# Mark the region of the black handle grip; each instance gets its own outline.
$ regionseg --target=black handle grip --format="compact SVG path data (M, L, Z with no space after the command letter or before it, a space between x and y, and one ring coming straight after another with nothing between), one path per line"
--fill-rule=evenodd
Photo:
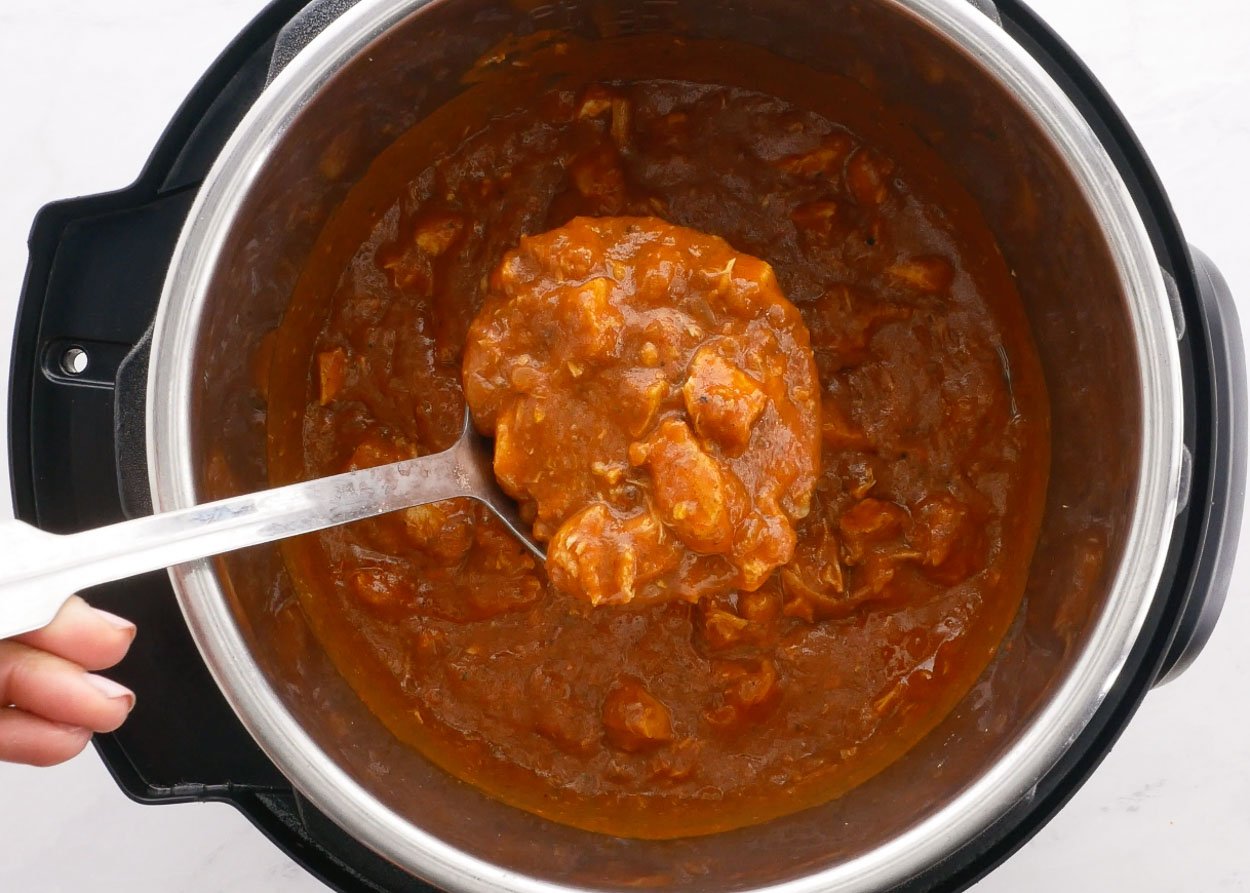
M994 22L997 26L1002 27L1003 21L995 0L967 0L971 5Z
M266 87L282 71L295 55L345 12L357 4L358 0L311 0L305 7L295 14L279 32L274 45L266 82Z
M1209 387L1212 414L1210 427L1197 444L1205 453L1192 459L1209 463L1211 487L1207 505L1189 505L1188 510L1201 518L1200 542L1186 588L1184 607L1177 630L1156 682L1156 686L1175 679L1196 659L1210 637L1225 602L1240 533L1246 486L1247 385L1245 352L1238 312L1226 281L1212 261L1198 249L1189 246L1201 305L1198 323L1202 326L1208 353Z

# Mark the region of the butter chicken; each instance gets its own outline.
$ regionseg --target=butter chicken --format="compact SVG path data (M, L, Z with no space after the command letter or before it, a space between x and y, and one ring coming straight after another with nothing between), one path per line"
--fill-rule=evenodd
M277 339L269 383L270 469L275 484L441 451L456 439L468 400L480 428L496 437L496 471L550 548L543 568L482 507L458 499L294 540L284 553L314 632L363 700L404 741L487 794L557 821L614 835L666 838L739 828L828 800L885 768L938 723L980 675L1019 606L1044 499L1049 431L1042 377L1011 276L974 204L927 149L853 84L831 83L791 99L752 91L693 80L578 81L558 78L521 96L450 105L379 158L326 230Z

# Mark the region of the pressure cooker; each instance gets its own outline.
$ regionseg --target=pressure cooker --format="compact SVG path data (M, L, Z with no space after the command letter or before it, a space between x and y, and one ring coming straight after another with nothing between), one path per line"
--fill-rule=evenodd
M226 800L315 875L336 889L510 891L662 889L823 891L964 889L1011 854L1061 807L1106 754L1148 690L1183 671L1209 637L1226 592L1245 488L1245 371L1239 324L1226 286L1210 260L1187 244L1149 162L1116 108L1074 54L1017 0L644 0L529 2L498 0L278 0L262 12L208 71L167 129L138 182L124 191L48 205L36 218L14 349L9 433L17 517L60 533L200 501L209 447L239 458L253 488L266 486L263 414L250 398L251 357L282 315L317 233L351 186L389 142L464 89L463 76L505 38L558 31L594 41L654 32L747 45L870 85L946 162L979 204L1017 280L1052 394L1053 464L1043 527L1022 609L990 668L945 721L892 767L834 802L755 827L678 841L625 840L564 827L495 801L447 775L393 738L338 675L311 635L270 610L291 584L276 550L261 548L99 588L92 601L133 618L146 631L116 675L139 694L132 720L96 745L123 790L146 803ZM1037 240L1019 222L1028 213L1049 237ZM321 163L327 145L342 147L332 171Z

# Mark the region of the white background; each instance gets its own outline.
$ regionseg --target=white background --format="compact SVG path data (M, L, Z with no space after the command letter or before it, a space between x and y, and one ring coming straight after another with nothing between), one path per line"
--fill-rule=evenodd
M7 394L7 359L16 302L26 262L25 238L36 210L50 200L119 188L133 180L169 118L203 70L261 7L261 0L109 0L0 0L0 395ZM978 889L978 893L1048 893L1052 891L1250 891L1250 601L1247 560L1240 561L1224 616L1201 660L1182 679L1150 695L1113 753L1058 818ZM1124 110L1160 171L1189 238L1218 261L1250 319L1250 54L1247 49L1250 19L1242 0L1036 0L1034 6L1089 64ZM323 889L225 805L143 807L126 800L90 750L66 766L44 771L0 765L0 891L43 893L47 891L311 891ZM0 463L0 518L8 514L5 461Z

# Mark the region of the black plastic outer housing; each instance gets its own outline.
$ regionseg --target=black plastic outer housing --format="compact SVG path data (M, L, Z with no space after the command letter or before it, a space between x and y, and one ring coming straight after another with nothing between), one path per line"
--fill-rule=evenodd
M302 0L274 0L223 52L180 108L135 184L118 192L50 204L37 215L29 238L30 259L19 311L12 361L9 434L16 516L49 531L70 532L116 521L144 508L141 425L146 359L140 350L118 371L152 323L173 248L199 186L226 139L266 83L279 31L306 5ZM1090 724L1033 794L953 857L902 886L906 890L959 890L971 885L1027 841L1070 797L1107 753L1151 685L1184 668L1210 633L1226 590L1245 491L1245 375L1240 330L1227 288L1207 258L1190 252L1153 168L1115 106L1069 48L1020 2L998 0L1002 26L1051 72L1099 134L1132 192L1163 268L1175 282L1185 381L1185 442L1191 454L1189 502L1178 521L1164 580L1128 665ZM233 804L285 852L328 885L339 890L431 890L356 842L302 799L247 734L212 681L185 627L165 573L95 588L86 595L93 603L136 620L142 632L116 677L138 693L138 707L121 731L95 738L98 752L123 791L139 802L156 804L214 800ZM80 375L67 374L60 362L67 349L86 350L90 366Z

